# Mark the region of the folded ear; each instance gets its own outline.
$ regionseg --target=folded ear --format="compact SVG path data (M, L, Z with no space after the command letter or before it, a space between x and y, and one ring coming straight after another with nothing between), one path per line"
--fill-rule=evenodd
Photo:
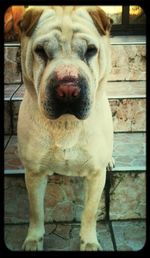
M19 23L20 30L26 34L26 36L30 36L32 33L41 15L43 11L43 9L39 7L29 7L24 14L22 18Z
M97 8L90 8L89 7L88 12L93 20L94 23L98 31L101 35L105 35L110 32L113 21L110 17L108 17L104 11L99 7L95 7Z

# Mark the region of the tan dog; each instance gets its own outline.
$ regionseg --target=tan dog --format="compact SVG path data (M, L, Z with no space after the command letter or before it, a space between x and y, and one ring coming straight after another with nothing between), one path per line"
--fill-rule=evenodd
M107 80L107 76L110 71L110 58L109 33L111 26L111 21L99 7L66 7L51 6L53 7L31 7L25 11L24 15L20 22L21 40L21 49L22 71L26 91L20 108L18 124L18 140L20 157L26 169L25 178L29 197L30 207L30 223L28 233L23 246L24 250L42 250L43 246L44 224L44 214L43 203L48 174L49 175L56 173L63 175L78 176L85 177L85 206L81 221L81 232L80 230L81 243L80 250L96 250L101 249L97 239L96 230L96 216L99 203L105 182L106 172L106 167L112 158L113 140L113 131L111 111L109 105L105 92L105 85Z

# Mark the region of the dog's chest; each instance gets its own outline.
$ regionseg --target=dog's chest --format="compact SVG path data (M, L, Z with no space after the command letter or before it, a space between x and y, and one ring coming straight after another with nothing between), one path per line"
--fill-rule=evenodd
M47 164L48 173L50 174L55 173L71 176L85 176L88 172L90 169L91 158L87 151L82 148L78 148L74 147L74 148L61 149L57 148L51 149L47 155L40 161L44 164Z

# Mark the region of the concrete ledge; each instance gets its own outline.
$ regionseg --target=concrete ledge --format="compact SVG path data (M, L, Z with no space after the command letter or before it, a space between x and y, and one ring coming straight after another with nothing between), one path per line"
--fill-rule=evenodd
M115 36L111 37L110 42L113 45L145 45L146 43L146 36L141 35L143 36L136 35L132 36L131 35L129 36Z
M112 45L117 44L135 44L133 45L138 44L146 44L146 36L142 36L144 35L140 36L136 35L132 36L128 35L130 36L114 36L110 38L110 42ZM4 43L4 47L19 47L20 45L20 43Z

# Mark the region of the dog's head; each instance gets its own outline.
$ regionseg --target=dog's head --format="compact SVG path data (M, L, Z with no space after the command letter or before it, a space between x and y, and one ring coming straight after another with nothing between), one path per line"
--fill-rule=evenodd
M111 21L99 7L75 7L71 6L61 7L57 6L47 7L38 6L40 7L32 7L28 8L20 19L19 24L21 35L21 54L23 77L29 93L37 97L38 105L43 114L50 119L56 119L65 114L71 114L79 119L83 119L87 118L95 102L97 92L100 90L101 82L107 76L110 66L110 62L108 37L111 26Z

